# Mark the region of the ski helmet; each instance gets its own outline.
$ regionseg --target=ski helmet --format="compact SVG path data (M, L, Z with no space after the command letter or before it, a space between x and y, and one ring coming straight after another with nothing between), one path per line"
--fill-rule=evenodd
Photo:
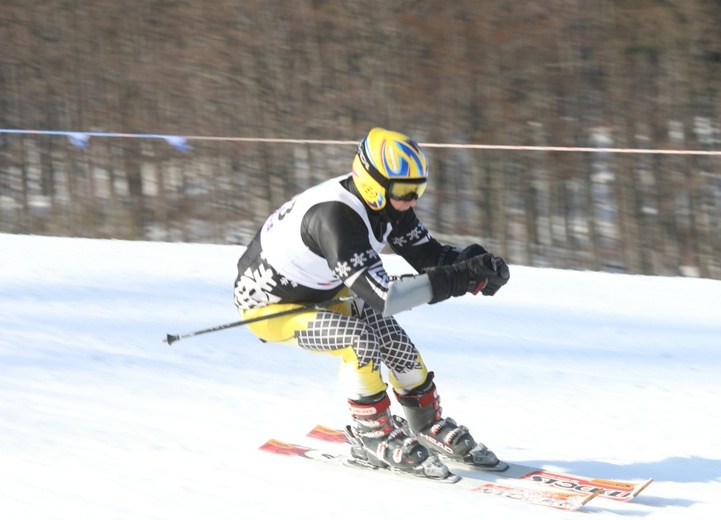
M417 143L404 134L374 127L359 144L353 164L353 180L361 196L371 209L380 210L384 208L388 197L408 201L420 196L425 189L428 176L428 164L426 156Z

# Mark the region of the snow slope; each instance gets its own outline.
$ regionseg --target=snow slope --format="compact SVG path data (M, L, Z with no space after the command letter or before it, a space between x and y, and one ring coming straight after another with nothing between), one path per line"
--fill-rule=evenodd
M718 519L721 511L721 281L631 276L512 266L511 282L494 298L468 296L398 314L435 374L446 414L469 426L474 434L504 459L600 477L640 481L652 476L656 481L632 503L617 503L597 498L580 512L568 513L455 490L451 487L325 466L257 451L269 436L304 443L304 434L317 423L341 426L347 422L346 404L336 381L336 359L259 341L241 327L182 340L171 347L161 341L167 333L182 333L239 320L231 301L235 264L243 248L232 246L152 243L0 235L0 517L4 520L67 519L253 519L482 518L570 518L590 513L599 518ZM388 257L391 270L404 270L396 258Z

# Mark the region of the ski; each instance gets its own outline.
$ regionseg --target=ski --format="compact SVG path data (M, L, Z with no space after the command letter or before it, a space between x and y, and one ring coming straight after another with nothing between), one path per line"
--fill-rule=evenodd
M390 476L450 485L455 488L516 500L528 504L569 511L576 511L596 497L599 493L584 495L544 489L532 489L511 484L499 484L492 482L484 482L479 484L478 480L462 478L453 474L447 478L438 480L416 476L406 473L378 468L364 464L347 454L339 453L329 453L324 450L285 442L275 439L271 439L258 448L264 451L275 454L294 457L347 467L373 471Z
M591 495L622 502L630 501L637 496L653 482L651 478L641 483L586 477L508 462L509 468L502 472L495 472L500 478L530 482L542 488L550 489L587 496ZM319 425L308 432L307 436L313 438L333 443L347 443L345 433L341 430ZM452 470L459 471L466 476L472 476L472 473L489 473L493 470L487 470L444 458L443 460Z

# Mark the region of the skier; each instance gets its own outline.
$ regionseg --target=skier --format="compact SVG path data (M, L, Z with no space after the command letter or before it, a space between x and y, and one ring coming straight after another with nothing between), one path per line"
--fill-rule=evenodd
M437 242L418 219L413 209L427 187L428 161L420 147L406 135L376 127L359 144L350 173L328 180L299 194L270 215L240 258L235 286L235 303L244 319L256 318L347 295L358 296L353 301L254 322L247 327L263 341L291 344L313 352L324 352L340 357L340 381L348 399L353 424L345 429L352 444L351 454L363 464L402 471L430 478L445 479L450 473L437 454L489 469L501 470L508 466L484 445L475 441L467 428L443 416L432 373L426 367L418 350L392 314L426 303L432 304L469 293L492 296L509 280L509 269L505 262L476 243L462 249ZM385 270L379 254L386 244L416 270L417 274L391 277ZM391 402L380 369L382 363L387 367L394 394L404 410L406 421L390 414Z

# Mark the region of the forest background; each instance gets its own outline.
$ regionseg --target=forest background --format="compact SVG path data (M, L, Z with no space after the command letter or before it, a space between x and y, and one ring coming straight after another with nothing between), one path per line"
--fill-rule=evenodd
M350 170L355 144L375 125L400 131L425 144L431 163L431 183L417 210L435 236L460 242L478 241L515 264L647 274L698 276L721 279L721 0L464 0L444 1L236 0L4 0L0 5L0 232L108 238L245 244L270 212L301 189Z

